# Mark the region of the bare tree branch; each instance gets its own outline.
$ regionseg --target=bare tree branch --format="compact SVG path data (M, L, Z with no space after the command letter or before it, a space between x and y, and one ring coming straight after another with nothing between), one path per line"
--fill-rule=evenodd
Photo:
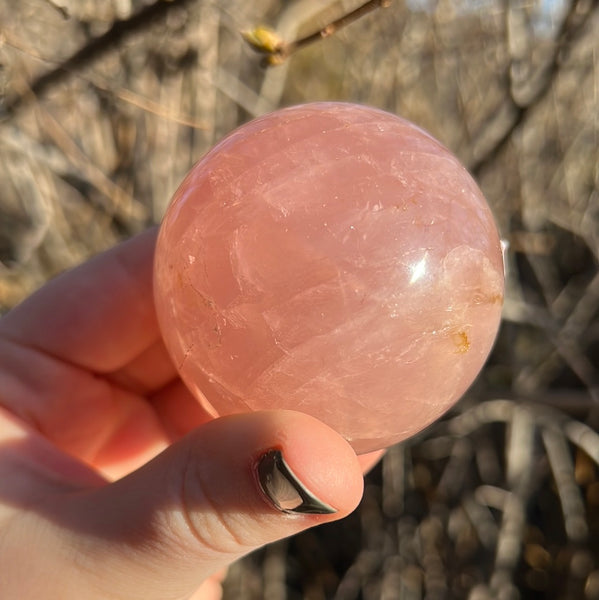
M525 105L517 104L510 95L514 116L512 122L495 143L485 154L469 166L469 170L475 177L479 177L481 173L503 150L516 130L522 125L530 113L548 94L559 71L564 53L576 40L584 30L585 26L594 10L599 8L599 3L582 0L573 0L568 13L562 23L551 59L548 64L543 82L529 101Z
M170 11L190 3L191 0L158 0L126 19L114 21L111 27L103 34L92 39L63 62L56 67L40 76L28 85L28 89L24 93L20 93L8 99L0 109L0 119L5 119L15 114L35 98L40 98L51 88L71 75L103 57L108 52L134 34L149 27L155 23L163 20Z
M254 50L266 55L264 66L274 66L282 64L290 55L303 48L332 35L341 29L353 23L374 10L390 6L392 0L368 0L368 1L309 35L291 42L286 41L279 37L277 33L267 27L259 26L251 30L241 32L243 38Z

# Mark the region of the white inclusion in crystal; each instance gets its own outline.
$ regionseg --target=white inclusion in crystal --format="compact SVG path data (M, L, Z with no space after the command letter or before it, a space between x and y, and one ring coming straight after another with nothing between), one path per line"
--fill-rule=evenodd
M390 310L389 315L389 317L394 319L399 317L400 316L399 309L398 311L399 306L398 303L394 303L389 305Z
M193 255L188 255L188 262L189 264L193 264L196 260L196 257Z
M415 264L411 268L411 277L409 283L413 284L420 279L426 274L426 264L427 256L428 252L426 252L422 259Z

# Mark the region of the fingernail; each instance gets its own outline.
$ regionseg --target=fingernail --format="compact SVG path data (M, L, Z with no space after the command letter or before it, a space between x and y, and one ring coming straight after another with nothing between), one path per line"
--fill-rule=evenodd
M277 509L286 513L297 514L334 514L337 510L314 496L301 482L286 463L281 452L277 450L269 450L259 460L257 467L258 478L262 491Z

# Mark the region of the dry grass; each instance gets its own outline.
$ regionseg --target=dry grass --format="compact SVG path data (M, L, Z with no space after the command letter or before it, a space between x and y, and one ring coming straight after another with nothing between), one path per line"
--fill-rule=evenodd
M283 66L264 71L237 31L264 21L289 41L310 32L360 3L311 0L236 2L106 0L0 0L0 181L0 310L7 310L51 276L159 220L172 193L188 168L218 139L241 122L282 105L310 100L341 99L373 104L412 119L444 141L473 171L492 205L504 237L508 242L508 287L502 332L487 368L462 403L444 420L414 440L393 449L368 478L363 504L351 518L267 548L233 568L226 585L227 599L302 599L581 598L599 598L599 407L599 223L599 10L596 2L571 0L543 28L538 3L482 1L478 11L457 0L399 3L371 14L332 37L294 54Z

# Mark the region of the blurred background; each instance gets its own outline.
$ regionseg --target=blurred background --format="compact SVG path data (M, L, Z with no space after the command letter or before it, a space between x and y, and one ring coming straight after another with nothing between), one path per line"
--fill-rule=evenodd
M486 194L506 244L507 290L502 328L487 367L461 403L446 417L414 439L393 448L367 478L364 502L350 518L268 547L232 568L225 584L225 598L241 600L368 600L568 598L599 599L599 164L599 3L594 0L395 0L332 35L294 53L280 66L265 68L238 31L266 24L289 42L316 31L364 3L359 0L154 0L0 0L0 312L7 310L55 274L160 221L171 196L186 172L213 143L241 123L281 106L315 100L346 100L369 104L402 115L430 131L463 160Z

